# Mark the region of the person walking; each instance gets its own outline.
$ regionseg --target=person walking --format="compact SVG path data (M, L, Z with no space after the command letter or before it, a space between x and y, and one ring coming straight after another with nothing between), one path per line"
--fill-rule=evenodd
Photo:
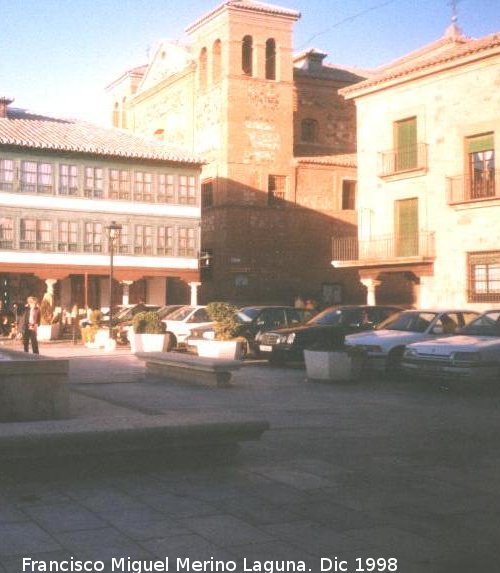
M32 296L27 298L27 305L24 312L21 316L20 321L20 327L19 329L22 334L23 345L25 352L29 352L29 345L31 341L32 350L34 354L39 354L37 335L37 329L41 319L41 313L37 298Z

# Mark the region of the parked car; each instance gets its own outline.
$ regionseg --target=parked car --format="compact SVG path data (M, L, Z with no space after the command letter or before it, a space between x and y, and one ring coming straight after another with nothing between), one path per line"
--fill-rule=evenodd
M335 306L327 308L302 325L268 331L262 334L258 339L260 353L273 363L284 363L291 360L303 360L303 350L320 343L334 345L337 341L342 339L346 334L366 330L372 330L374 326L401 309L393 306L369 306L365 305L351 306Z
M153 305L148 305L141 303L131 307L127 307L121 311L113 321L117 328L117 341L121 344L127 344L129 341L129 333L133 325L133 319L138 312L156 311L158 314L160 319L162 320L175 311L185 305L167 305L160 307Z
M500 310L488 310L459 331L458 335L407 345L403 358L402 367L405 372L424 377L429 377L463 379L478 381L500 381Z
M247 342L244 354L251 353L258 356L259 351L258 347L260 338L264 332L283 327L291 327L303 323L313 315L314 311L304 309L300 309L289 306L280 306L270 305L258 306L241 307L236 315L236 319L240 324L237 335L245 338ZM187 345L195 348L200 340L213 339L215 334L212 324L201 328L194 328L186 341Z
M198 305L197 306L185 305L168 315L163 321L166 326L166 331L171 334L169 341L169 350L175 346L184 345L187 338L191 333L194 328L211 325L212 323L206 311L206 306Z
M384 371L393 371L399 369L406 344L433 339L447 335L452 335L459 329L466 325L480 314L474 311L449 309L451 310L406 310L388 319L377 327L374 331L350 335L346 337L346 345L362 347L367 353L367 366L375 370Z

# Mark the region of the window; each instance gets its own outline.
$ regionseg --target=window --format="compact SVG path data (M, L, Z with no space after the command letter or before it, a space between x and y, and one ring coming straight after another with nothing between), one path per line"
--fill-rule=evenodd
M491 251L493 252L469 253L468 258L468 278L469 302L496 302L500 301L500 251Z
M126 97L123 97L122 101L121 118L121 127L125 129L127 128L127 113L126 111L127 101Z
M59 182L58 193L61 195L78 195L78 169L76 165L71 165L61 164L59 167Z
M342 210L354 210L356 207L356 181L348 180L342 180Z
M202 208L205 208L213 206L213 181L207 181L202 183L201 188L201 192Z
M103 182L103 169L94 167L85 167L84 174L84 193L86 197L93 198L103 198L103 191L104 187Z
M78 248L78 223L73 221L59 221L58 228L58 250L61 251L75 252Z
M151 202L153 198L153 189L152 174L145 172L136 172L134 182L134 200L138 201L142 201Z
M495 196L495 162L494 139L493 132L479 136L473 137L467 139L468 166L469 179L469 183L467 191L469 199L477 199Z
M13 248L13 236L14 238L13 229L13 219L8 217L0 217L0 249L8 249Z
M175 179L174 175L170 174L160 174L158 181L158 192L157 201L162 202L171 203L175 201Z
M253 72L253 38L247 35L243 38L242 45L242 70L244 74L248 76L252 76Z
M206 47L203 47L200 52L199 61L199 84L201 89L205 89L207 85L207 51Z
M113 127L119 127L120 117L119 103L117 102L116 101L113 107L112 119L112 123Z
M135 225L134 250L134 254L151 255L153 252L153 227L148 225Z
M102 223L92 222L86 222L84 230L84 252L103 252L103 227Z
M196 256L196 230L193 228L180 227L179 230L179 247L178 252L179 256Z
M318 137L319 125L316 119L308 118L301 121L301 141L305 143L314 143L318 141Z
M285 201L286 197L286 176L270 175L268 177L268 206L279 205L283 205Z
M212 61L212 81L215 83L221 80L221 42L218 38L213 44Z
M200 274L202 281L212 279L213 275L213 249L205 249L201 251L199 264L200 268Z
M265 71L265 75L266 79L276 80L276 45L275 40L271 38L266 41L266 51Z
M396 171L402 171L417 168L418 164L417 163L418 158L417 149L417 121L415 116L395 123L395 136L396 148L395 167Z
M174 231L173 227L169 226L162 226L158 228L157 245L157 255L174 255Z
M129 237L129 225L121 225L121 229L118 234L117 241L115 241L116 251L121 254L126 254L130 252Z
M179 203L184 204L196 204L196 176L188 176L180 175L179 178Z
M110 169L110 192L109 197L113 199L123 199L127 200L130 199L130 173L124 170Z
M5 191L13 191L14 175L14 164L13 160L5 159L0 159L0 190Z
M48 220L21 219L20 226L20 247L23 249L50 250L52 249L52 222Z
M29 193L52 193L53 189L52 184L52 165L47 163L41 163L29 161L21 161L21 191Z

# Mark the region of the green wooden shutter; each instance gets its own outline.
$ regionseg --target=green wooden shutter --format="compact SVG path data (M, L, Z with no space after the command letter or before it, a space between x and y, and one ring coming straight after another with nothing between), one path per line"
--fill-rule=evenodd
M409 169L417 168L417 124L416 117L411 118L396 122L396 170L399 171Z
M419 248L419 234L418 211L418 199L414 198L404 200L396 201L395 208L395 225L396 229L395 246L395 252L396 256L413 256L418 254Z
M494 150L494 137L493 133L489 133L480 136L468 138L467 141L467 151L470 155L470 153L476 153L486 151Z

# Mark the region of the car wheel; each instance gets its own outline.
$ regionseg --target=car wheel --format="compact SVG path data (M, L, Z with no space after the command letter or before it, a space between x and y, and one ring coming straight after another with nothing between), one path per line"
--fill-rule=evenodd
M389 376L393 377L401 373L401 365L402 359L404 352L404 347L397 347L390 352L387 358L386 367L386 372Z
M170 332L167 332L167 342L166 347L167 351L170 351L174 349L177 345L177 340L174 334Z

